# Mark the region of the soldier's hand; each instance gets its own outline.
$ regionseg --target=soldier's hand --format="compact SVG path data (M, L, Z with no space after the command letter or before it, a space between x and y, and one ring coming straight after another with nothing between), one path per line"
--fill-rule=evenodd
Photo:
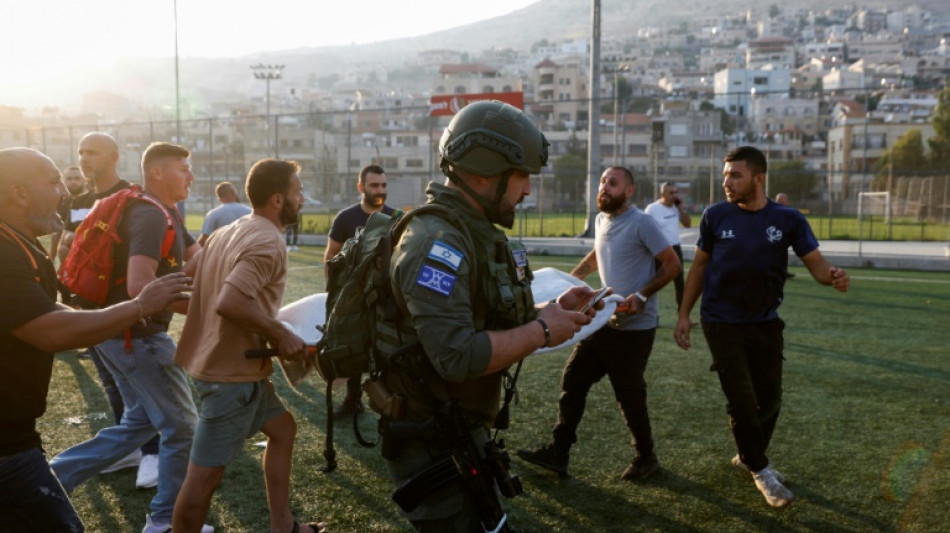
M566 310L576 310L581 307L598 292L586 286L576 286L569 289L558 296L556 303ZM602 298L590 309L585 312L591 319L596 313L596 311L604 308L604 303ZM613 293L612 288L608 288L604 296L605 297Z
M149 316L161 312L174 302L190 298L189 291L193 290L193 279L181 272L176 272L165 275L150 282L143 288L135 299L141 307L142 316Z
M559 305L549 305L540 309L538 316L547 324L551 335L551 346L555 346L561 344L570 339L585 325L591 323L591 317L584 313L572 310L568 310Z

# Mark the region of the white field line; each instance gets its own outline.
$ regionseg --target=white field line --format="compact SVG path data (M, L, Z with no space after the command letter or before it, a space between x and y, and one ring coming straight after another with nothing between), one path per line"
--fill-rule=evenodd
M926 283L937 284L950 284L950 279L945 280L910 278L874 277L876 276L852 276L851 280L874 281L899 282Z

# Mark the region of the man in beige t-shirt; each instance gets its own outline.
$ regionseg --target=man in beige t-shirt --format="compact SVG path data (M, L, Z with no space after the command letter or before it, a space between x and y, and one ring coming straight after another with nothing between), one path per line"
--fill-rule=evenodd
M227 466L242 451L245 440L260 431L268 437L264 457L264 477L272 531L322 531L323 524L299 524L293 519L289 504L289 487L296 422L276 395L269 377L274 370L270 360L246 359L244 351L271 345L277 349L277 356L286 359L302 359L305 347L303 340L276 319L283 295L287 270L287 256L282 237L283 228L297 221L303 197L297 162L267 159L256 162L248 176L245 189L254 213L212 233L199 256L195 273L195 288L174 361L186 369L193 378L200 397L199 416L186 477L176 502L172 526L176 533L198 532L206 517L213 496Z

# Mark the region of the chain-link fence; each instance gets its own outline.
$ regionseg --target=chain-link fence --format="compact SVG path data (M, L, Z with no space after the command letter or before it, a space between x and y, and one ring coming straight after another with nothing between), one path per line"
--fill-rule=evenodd
M442 179L436 146L450 117L431 117L427 106L395 106L375 109L271 115L243 115L175 121L167 120L17 128L0 125L0 146L31 146L46 153L62 168L76 163L78 139L92 130L111 134L120 146L119 175L131 181L139 181L141 153L152 141L174 141L189 148L196 180L186 205L187 214L201 216L215 205L214 188L218 182L229 180L241 190L249 167L260 158L273 157L296 160L302 167L301 176L307 198L301 232L326 235L336 211L360 200L356 185L359 169L372 163L384 167L388 178L388 205L407 209L424 202L427 182ZM894 177L890 182L893 210L886 224L870 212L858 228L858 194L843 198L832 190L842 174L807 169L811 166L822 167L824 154L769 145L769 196L785 191L794 206L807 213L818 233L826 238L914 239L945 240L950 212L950 178L944 174ZM670 180L678 186L688 211L697 216L708 204L725 200L721 185L722 157L736 142L727 142L718 127L717 111L674 129L677 124L637 121L605 122L600 126L601 167L617 163L633 170L638 185L633 201L642 208L656 198L658 185ZM540 119L543 131L550 141L551 162L532 182L532 193L519 208L513 234L528 236L574 236L584 232L588 218L587 131L576 132ZM870 176L860 186L869 191L873 188ZM192 230L200 219L189 217Z

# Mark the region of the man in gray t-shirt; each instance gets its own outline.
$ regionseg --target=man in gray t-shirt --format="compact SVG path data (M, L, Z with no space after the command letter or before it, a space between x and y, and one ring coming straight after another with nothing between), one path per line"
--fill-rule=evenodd
M218 184L215 189L216 196L221 203L221 205L209 211L206 215L202 226L201 233L197 241L199 245L203 246L205 242L216 229L227 225L252 212L251 208L241 203L240 198L236 189L230 182L225 181Z
M628 203L636 188L631 172L623 167L609 167L602 175L597 199L600 212L596 219L594 248L570 273L582 280L597 269L603 285L626 298L608 324L576 345L562 373L558 420L553 431L553 441L534 450L518 450L518 456L527 461L566 476L570 448L577 441L576 430L583 415L587 395L592 385L605 376L609 378L622 414L633 436L637 454L620 477L631 482L645 477L658 470L646 400L645 368L652 349L658 318L657 292L681 271L681 263L653 218Z

